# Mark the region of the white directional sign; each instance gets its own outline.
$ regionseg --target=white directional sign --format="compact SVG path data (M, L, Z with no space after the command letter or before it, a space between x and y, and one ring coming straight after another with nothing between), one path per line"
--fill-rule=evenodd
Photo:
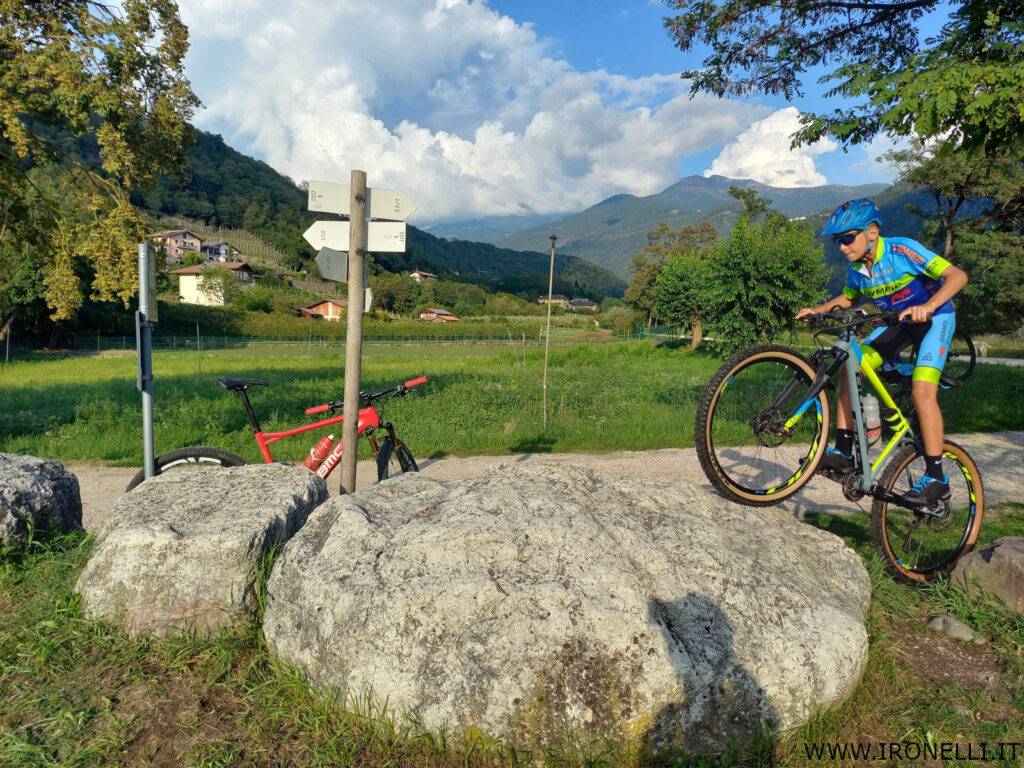
M368 218L396 221L404 221L416 210L416 206L406 193L400 191L377 188L367 189L368 201ZM350 215L351 190L349 185L320 181L308 181L308 209L312 211L335 213L341 215Z
M364 314L370 312L373 297L372 290L368 287L365 288L364 307Z
M304 234L305 240L316 249L327 248L336 251L345 251L349 250L350 232L350 221L317 221ZM381 221L383 222L368 222L367 252L404 252L406 245L406 225L402 222Z

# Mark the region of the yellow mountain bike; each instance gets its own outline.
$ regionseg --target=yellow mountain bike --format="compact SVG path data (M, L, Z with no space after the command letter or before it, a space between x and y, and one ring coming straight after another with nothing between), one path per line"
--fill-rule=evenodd
M973 548L982 526L984 503L982 480L975 463L964 448L948 439L943 444L944 471L949 477L950 493L933 507L917 506L903 498L925 470L924 454L909 393L910 377L897 366L882 373L898 392L895 400L877 373L863 364L856 331L868 325L898 323L895 313L866 314L862 309L821 314L812 321L817 339L824 335L837 338L807 357L785 346L763 345L742 352L721 366L702 393L697 409L695 430L697 454L708 479L724 497L743 504L759 506L773 505L795 494L816 472L829 436L830 410L827 388L838 376L846 376L851 394L856 438L853 471L827 477L841 483L844 494L850 501L872 496L871 524L873 537L893 576L906 582L922 582L951 571L959 557ZM887 440L872 458L862 412L861 382L867 382L877 395ZM944 387L958 386L962 380L945 374L939 384Z

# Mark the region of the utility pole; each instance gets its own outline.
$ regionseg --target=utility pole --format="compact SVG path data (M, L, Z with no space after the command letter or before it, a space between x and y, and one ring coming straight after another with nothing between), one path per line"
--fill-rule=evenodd
M367 203L366 173L361 170L352 170L351 175L350 221L347 286L348 292L343 424L342 484L348 493L354 493L356 489L356 473L358 446L358 414L360 406L361 356L362 326L365 294L363 284L364 261L366 254L368 232L366 213Z
M556 235L550 235L551 244L550 253L549 280L549 286L547 306L547 314L543 376L543 425L546 430L548 424L548 416L547 379L549 348L550 344L551 312L553 284L553 275L555 252Z

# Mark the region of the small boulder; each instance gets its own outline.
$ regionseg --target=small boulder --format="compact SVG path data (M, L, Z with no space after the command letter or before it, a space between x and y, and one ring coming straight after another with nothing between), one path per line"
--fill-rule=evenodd
M206 637L222 629L251 619L257 607L255 589L261 560L276 545L284 543L304 524L310 512L327 498L326 482L301 468L274 464L171 473L148 480L121 498L97 535L95 550L76 585L86 615L119 624L127 633L163 635L180 630Z
M951 616L946 615L944 616L934 616L927 622L927 626L934 631L945 634L951 638L965 642L976 641L978 638L973 630L968 626Z
M870 601L870 582L860 558L837 537L797 521L775 509L743 508L690 484L617 479L567 464L505 464L469 483L442 482L415 475L396 478L320 506L281 553L269 581L263 633L273 653L305 670L313 682L354 698L369 692L397 712L413 710L427 727L461 733L479 729L523 749L555 748L570 734L643 744L653 752L713 752L752 739L763 727L786 728L848 695L859 679L869 650L863 615Z
M975 595L984 592L997 598L1012 610L1024 614L1024 537L1007 536L1001 538L990 544L974 549L959 560L951 576L951 582Z
M82 528L82 509L78 479L58 461L23 455L0 453L0 544L23 540L30 528L50 528L64 533Z

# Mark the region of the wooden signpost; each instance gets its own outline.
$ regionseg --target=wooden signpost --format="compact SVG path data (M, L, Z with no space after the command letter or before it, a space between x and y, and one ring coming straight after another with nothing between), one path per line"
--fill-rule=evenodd
M304 234L304 239L319 251L316 260L324 279L348 283L348 291L343 426L342 486L351 494L356 490L356 470L359 399L361 370L362 316L372 303L372 294L368 286L366 256L367 252L403 252L406 245L405 219L417 209L405 192L366 188L366 172L353 169L349 185L322 181L310 181L308 188L308 210L348 216L349 221L316 221Z

